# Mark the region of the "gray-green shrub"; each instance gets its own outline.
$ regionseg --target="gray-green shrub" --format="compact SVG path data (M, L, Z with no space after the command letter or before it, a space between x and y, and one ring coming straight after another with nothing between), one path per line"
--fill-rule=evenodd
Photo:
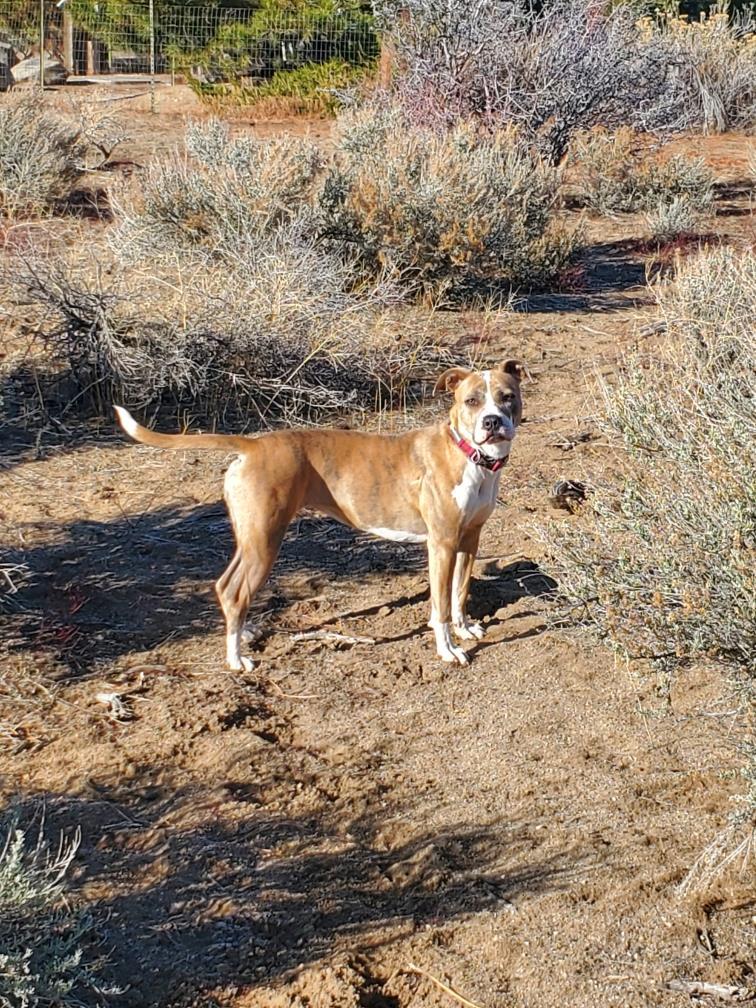
M756 254L725 248L698 255L681 266L676 281L657 288L660 313L667 326L667 338L656 354L637 352L628 356L616 383L601 383L605 433L619 442L623 450L622 478L596 489L579 521L552 525L545 535L563 593L582 605L581 612L629 654L656 657L668 662L706 657L727 663L742 680L753 685L756 674L756 451L756 344L752 326L756 313Z
M612 133L599 129L579 136L573 145L572 154L578 181L579 197L582 204L600 214L650 212L679 198L685 206L700 217L712 207L714 176L702 158L688 158L682 155L649 150L648 139L625 127Z
M51 850L40 829L34 838L20 827L17 818L5 822L0 851L0 1004L9 1008L36 1008L44 1006L81 1006L83 992L120 993L116 988L106 988L98 979L95 972L97 963L89 964L86 947L92 944L93 921L89 915L75 908L66 897L66 874L77 852L79 841L78 833L68 839L61 838L57 851Z
M160 252L202 251L234 259L236 246L253 234L263 237L297 216L311 203L321 159L318 149L306 140L286 136L262 142L249 137L231 139L228 127L215 119L206 124L190 124L186 137L187 157L177 155L151 163L135 184L121 193L116 203L119 224L111 240L122 256L135 258Z
M87 145L77 127L41 109L38 101L28 98L19 99L11 98L4 101L0 108L0 217L12 219L22 215L33 215L49 212L59 200L70 194L73 186L81 176Z

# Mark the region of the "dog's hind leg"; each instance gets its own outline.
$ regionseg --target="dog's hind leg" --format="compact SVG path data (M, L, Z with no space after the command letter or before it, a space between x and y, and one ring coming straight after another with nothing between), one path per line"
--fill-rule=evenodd
M227 663L232 670L252 670L252 660L241 655L241 644L252 636L246 631L245 622L250 605L271 570L279 551L288 524L298 509L298 499L293 486L276 486L275 489L264 483L242 460L229 466L226 476L224 494L235 536L237 548L227 569L216 583L216 590L226 623L226 649Z
M252 600L267 577L275 560L281 539L272 549L270 542L258 553L247 543L237 549L228 567L216 584L216 590L226 623L226 656L229 667L233 670L250 671L253 667L252 660L241 655L241 645L245 637L245 620Z

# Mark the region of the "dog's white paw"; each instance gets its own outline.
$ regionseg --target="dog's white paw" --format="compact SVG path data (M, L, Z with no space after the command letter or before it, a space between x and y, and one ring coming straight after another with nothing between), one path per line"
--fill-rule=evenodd
M442 661L452 664L456 663L460 665L465 666L469 664L469 659L464 650L451 644L450 646L438 649L438 655Z
M442 661L449 663L456 663L464 666L470 663L465 651L460 648L455 646L452 641L449 623L440 623L432 618L430 625L432 626L436 641L437 654Z
M465 618L453 624L453 631L461 640L478 640L482 639L485 633L485 628L478 622L470 621Z
M255 668L253 660L245 656L239 656L238 660L229 661L229 666L232 671L239 671L250 672Z

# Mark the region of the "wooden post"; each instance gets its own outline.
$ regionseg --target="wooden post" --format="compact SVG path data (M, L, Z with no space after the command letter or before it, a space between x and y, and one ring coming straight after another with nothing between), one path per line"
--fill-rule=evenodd
M94 43L91 38L87 38L86 43L86 70L87 76L95 76L95 64Z
M39 57L40 62L39 75L40 90L44 90L45 82L44 78L45 66L45 0L40 0L40 34Z
M63 20L63 62L68 72L72 74L76 72L76 68L74 62L73 37L73 21L70 13L66 7L64 7L62 16Z

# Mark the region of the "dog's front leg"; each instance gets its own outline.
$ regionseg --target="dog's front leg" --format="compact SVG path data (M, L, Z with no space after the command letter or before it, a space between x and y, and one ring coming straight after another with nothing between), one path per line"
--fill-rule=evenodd
M438 656L444 661L451 663L468 664L468 659L464 651L453 644L451 634L452 587L456 555L456 549L447 542L429 537L428 544L431 603L432 607L429 625L434 631Z
M460 638L466 640L481 639L485 632L484 627L479 623L468 619L467 612L467 602L471 577L480 537L481 527L477 527L467 531L463 537L456 557L452 588L452 621L454 633Z

